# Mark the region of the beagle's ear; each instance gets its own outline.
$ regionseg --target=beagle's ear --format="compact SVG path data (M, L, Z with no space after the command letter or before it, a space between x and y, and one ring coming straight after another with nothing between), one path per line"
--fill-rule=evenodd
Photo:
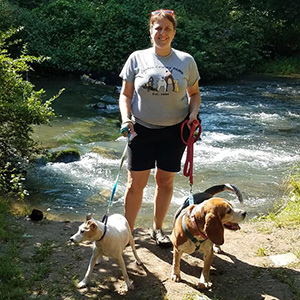
M211 213L207 213L205 219L205 225L204 229L207 236L214 244L218 245L222 245L224 242L224 229L222 224L219 218L215 215Z

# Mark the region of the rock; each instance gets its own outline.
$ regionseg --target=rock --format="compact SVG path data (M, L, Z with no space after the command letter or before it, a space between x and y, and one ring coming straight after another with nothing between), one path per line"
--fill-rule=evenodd
M85 74L81 76L80 79L85 82L98 85L106 85L104 81L100 81L92 78L88 75Z
M93 107L95 110L105 110L107 107L105 103L97 102L99 103L94 104Z
M285 266L292 263L296 263L299 262L298 258L292 253L285 253L287 254L283 254L270 256L269 257L275 265L276 266Z
M81 160L80 159L80 154L78 150L76 149L65 149L67 150L56 151L51 153L49 157L49 161L55 163L61 162L66 163L77 161Z
M43 213L42 211L37 209L33 209L30 215L29 214L29 218L33 221L41 221L43 218Z

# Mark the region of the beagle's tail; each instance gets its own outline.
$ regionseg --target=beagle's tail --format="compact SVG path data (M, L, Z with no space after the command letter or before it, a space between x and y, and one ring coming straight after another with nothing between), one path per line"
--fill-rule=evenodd
M210 199L211 198L215 195L221 192L226 191L230 191L236 194L240 203L243 203L243 197L241 193L238 188L231 184L227 183L228 184L216 185L211 187L200 193L197 193L192 196L194 205L195 204L199 204L206 200ZM175 221L179 215L183 209L184 209L190 205L190 197L184 201L184 202L180 208L176 211L174 218Z
M241 193L238 188L228 183L227 184L212 186L203 192L211 195L211 197L218 193L225 191L230 191L236 194L240 203L243 203L243 197ZM195 197L197 195L196 193ZM201 200L200 204L202 202ZM200 194L202 194L201 192Z

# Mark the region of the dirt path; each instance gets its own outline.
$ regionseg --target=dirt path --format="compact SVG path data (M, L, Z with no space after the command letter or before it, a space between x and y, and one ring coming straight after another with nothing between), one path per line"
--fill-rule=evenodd
M35 299L45 299L46 294L61 295L56 299L129 299L133 300L154 299L176 300L209 299L222 299L226 300L243 299L257 300L262 299L279 299L283 300L300 299L300 261L286 266L276 266L268 256L289 253L300 254L300 229L263 229L261 223L252 224L248 223L241 224L242 229L237 232L226 231L225 243L222 247L224 253L215 255L211 270L211 276L213 284L212 290L203 292L197 290L196 286L203 264L200 254L184 255L181 267L183 281L179 283L172 282L170 278L173 251L159 248L149 239L148 230L137 229L135 235L135 241L138 253L145 267L136 266L130 247L126 247L124 255L130 279L134 282L136 289L132 291L126 292L120 269L113 260L103 260L94 270L91 285L87 288L78 291L74 285L75 280L81 280L86 270L91 254L91 245L74 245L68 243L69 237L76 232L79 222L60 222L44 220L36 223L19 217L16 222L24 229L24 243L22 247L22 256L27 259L33 256L37 248L44 244L51 245L50 268L48 276L41 281L36 283L33 295ZM258 256L259 252L263 256Z

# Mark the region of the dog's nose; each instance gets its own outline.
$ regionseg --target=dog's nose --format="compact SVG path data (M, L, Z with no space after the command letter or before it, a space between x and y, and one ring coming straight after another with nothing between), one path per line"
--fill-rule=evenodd
M242 215L245 219L247 213L245 210L242 214Z
M73 240L72 236L69 240L72 242L74 242L74 238Z

